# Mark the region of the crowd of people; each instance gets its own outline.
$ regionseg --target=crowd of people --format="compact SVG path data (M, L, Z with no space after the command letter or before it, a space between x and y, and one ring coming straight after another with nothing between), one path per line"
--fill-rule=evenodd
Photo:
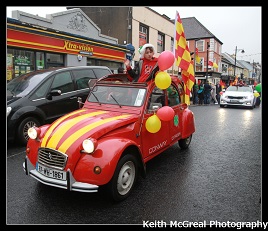
M159 69L157 62L158 58L154 57L155 49L153 45L148 43L143 45L139 50L140 56L140 60L136 64L134 68L131 67L129 59L126 59L124 63L125 68L121 66L117 69L118 73L127 73L130 81L137 82L146 82L152 80L155 76ZM191 100L193 105L201 105L220 104L220 98L223 87L226 88L230 85L234 84L241 85L239 86L246 84L242 79L237 82L231 82L222 86L219 81L215 84L208 81L210 80L200 81L199 79L198 83L196 80L192 88L191 95L192 93Z
M215 85L214 83L210 83L207 79L205 82L200 81L199 85L196 81L192 89L192 99L193 105L210 105L211 103L215 104L219 104L220 98L220 93L222 90L222 88L219 82Z

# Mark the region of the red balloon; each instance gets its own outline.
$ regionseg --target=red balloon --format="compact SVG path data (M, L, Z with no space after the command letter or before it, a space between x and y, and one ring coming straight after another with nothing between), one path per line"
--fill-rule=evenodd
M174 110L170 107L169 106L165 106L159 109L158 110L156 113L156 114L160 120L165 121L169 121L173 119L175 114Z
M170 51L164 51L159 55L158 60L158 65L160 70L162 71L167 69L171 67L173 64L175 60L174 54Z

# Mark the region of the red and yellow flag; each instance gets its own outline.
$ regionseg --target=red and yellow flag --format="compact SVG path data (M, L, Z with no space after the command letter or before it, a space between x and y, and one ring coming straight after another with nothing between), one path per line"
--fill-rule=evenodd
M211 66L213 66L213 62L212 61L208 61L208 65Z
M218 66L215 62L209 61L208 64L213 67L216 68L218 68Z
M200 63L201 59L199 56L199 52L197 47L195 53L195 59L197 63Z
M182 79L184 83L185 99L185 103L189 105L190 105L190 93L195 81L194 70L193 65L191 61L191 57L189 49L187 44L183 26L182 23L179 13L176 10L175 26L174 47L174 55L176 60L175 61L176 65L181 68L181 73Z

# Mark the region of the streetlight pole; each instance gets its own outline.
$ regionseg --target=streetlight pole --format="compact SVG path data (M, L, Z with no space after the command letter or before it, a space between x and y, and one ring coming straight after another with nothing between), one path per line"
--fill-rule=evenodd
M194 40L194 74L195 76L196 66L196 40Z
M235 62L234 73L234 77L236 77L236 74L235 76L236 72L236 57L237 51L237 47L236 45L235 52Z
M240 50L241 50L241 53L245 53L244 49L237 49L237 47L236 45L235 52L235 62L234 73L234 77L236 77L235 73L236 75L236 59L237 51Z
M208 65L209 59L208 61L209 57L209 48L210 46L208 41L207 43L207 59L206 72L206 81L208 78Z

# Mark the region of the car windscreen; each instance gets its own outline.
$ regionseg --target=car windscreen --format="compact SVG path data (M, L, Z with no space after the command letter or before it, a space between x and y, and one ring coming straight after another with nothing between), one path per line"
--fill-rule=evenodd
M90 102L94 102L102 104L115 104L129 106L141 106L144 102L145 97L146 93L146 89L142 88L135 88L124 86L95 86L92 91L91 91L87 100Z
M230 91L245 92L253 92L251 88L247 86L231 86L229 87L225 90L229 92Z
M14 78L14 79L7 83L7 95L8 95L12 94L13 96L22 97L26 95L34 89L36 88L37 84L41 82L45 77L49 75L52 71L51 72L39 73L35 74L29 73L18 76L20 77Z

